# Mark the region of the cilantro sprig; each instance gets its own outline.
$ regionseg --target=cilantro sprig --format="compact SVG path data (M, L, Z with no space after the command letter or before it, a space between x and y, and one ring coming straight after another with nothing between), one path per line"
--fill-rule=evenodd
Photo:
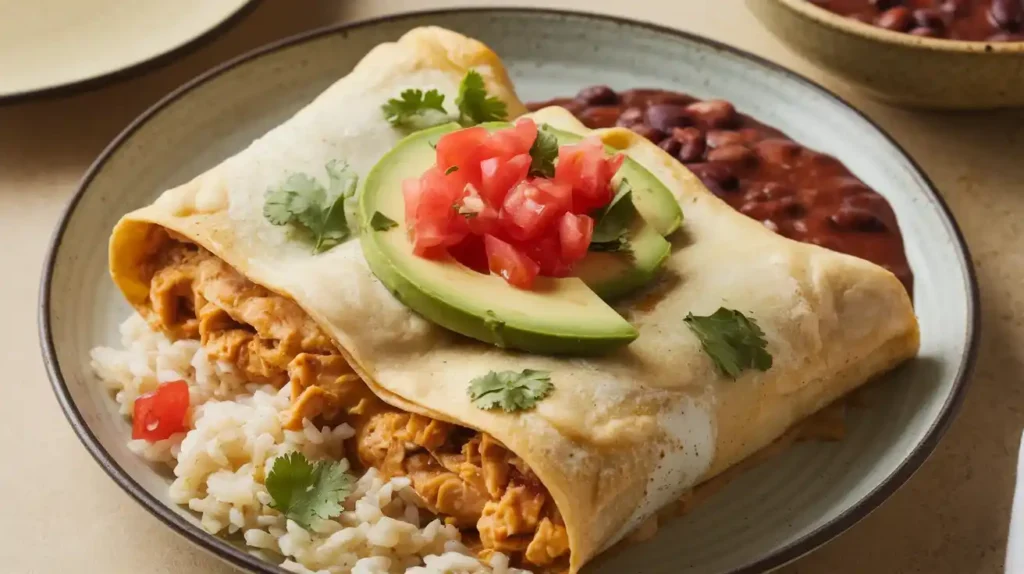
M315 518L328 519L341 515L343 502L353 491L354 478L345 472L348 466L346 461L324 461L310 462L301 452L292 452L274 460L273 465L265 480L265 485L273 500L270 505L304 528L308 528Z
M455 103L460 112L459 123L465 126L469 126L492 121L504 121L508 116L506 103L495 96L488 96L482 76L474 70L469 70L460 85L458 95Z
M401 92L399 98L391 98L381 106L385 119L394 126L409 131L416 131L455 121L467 128L485 122L506 120L508 116L506 103L497 97L488 95L483 78L478 72L471 70L466 73L460 84L455 104L459 113L451 116L444 108L445 96L434 88L425 92L419 89L408 89Z
M386 119L393 125L415 131L424 129L451 121L443 105L445 96L435 89L424 92L418 89L408 89L403 91L398 99L393 98L388 100L382 107Z
M750 369L765 371L771 368L773 361L772 356L766 350L767 342L762 331L754 319L748 318L738 311L721 307L710 316L696 316L690 313L684 318L684 322L699 339L703 350L710 357L721 374L734 380L743 370Z
M468 393L473 405L484 410L500 408L506 412L512 412L534 408L538 402L548 396L554 388L548 371L526 369L520 372L511 371L489 372L485 375L472 379L468 388Z
M546 123L539 126L537 136L529 151L532 161L529 170L529 175L550 178L555 176L555 161L558 156L559 145L556 136L550 132Z
M263 210L264 217L273 225L281 226L290 225L310 237L314 243L313 254L322 253L341 243L350 236L351 231L347 218L345 202L355 196L358 177L344 162L332 161L325 166L329 181L327 189L320 182L306 174L300 173L291 174L281 185L267 190Z
M629 242L629 229L638 213L633 203L632 194L632 187L626 179L622 179L615 195L609 204L595 215L595 224L589 248L590 251L619 252L629 252L631 248Z

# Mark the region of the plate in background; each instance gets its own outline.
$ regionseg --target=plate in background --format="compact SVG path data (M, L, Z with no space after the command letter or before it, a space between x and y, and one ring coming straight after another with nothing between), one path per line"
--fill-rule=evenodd
M255 0L0 0L0 101L84 83L133 68L196 41L243 14L246 6L255 6Z
M899 220L915 279L915 303L922 330L921 355L874 385L870 405L853 410L847 438L838 443L802 443L739 476L687 516L664 524L654 539L614 551L585 569L585 573L706 574L765 571L797 558L845 530L891 495L925 461L951 420L963 396L975 353L978 315L977 288L966 246L952 217L931 183L901 148L867 118L824 89L792 73L738 50L678 31L601 16L521 9L482 9L400 15L316 31L271 45L225 64L174 92L135 121L99 158L85 178L57 228L41 284L40 332L46 363L60 403L82 441L113 479L152 513L193 542L237 566L261 573L282 572L230 542L204 533L194 515L168 501L168 477L158 473L126 448L131 425L117 414L116 405L89 370L89 349L118 342L117 326L131 311L106 274L106 239L120 214L153 201L158 193L208 169L289 116L350 69L372 47L419 25L438 24L481 39L502 56L524 101L575 93L582 86L603 82L617 89L641 86L659 87L732 100L739 110L780 129L801 143L835 156L889 200Z

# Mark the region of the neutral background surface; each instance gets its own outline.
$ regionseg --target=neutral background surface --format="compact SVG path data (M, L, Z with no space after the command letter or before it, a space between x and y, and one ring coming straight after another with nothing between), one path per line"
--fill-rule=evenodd
M36 296L42 258L56 219L88 165L124 126L167 92L219 62L277 38L322 25L410 9L485 4L479 1L349 0L265 0L251 15L221 36L164 67L88 93L0 107L0 323L0 351L7 391L0 405L0 494L0 571L14 573L89 572L175 574L226 573L232 570L187 544L120 491L87 454L66 423L46 380L36 340ZM964 408L935 453L909 483L873 514L824 548L783 569L785 573L926 572L931 574L994 573L1002 569L1019 436L1024 424L1024 234L1024 111L959 114L909 112L872 102L786 50L756 23L741 0L588 0L554 2L515 2L604 12L669 25L724 41L783 64L833 89L881 124L917 159L950 204L970 244L981 284L983 336L978 366Z

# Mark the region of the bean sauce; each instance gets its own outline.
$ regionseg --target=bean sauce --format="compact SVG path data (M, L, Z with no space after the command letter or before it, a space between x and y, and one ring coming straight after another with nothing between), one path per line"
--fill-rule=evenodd
M973 41L1024 41L1024 0L807 0L816 5L841 15L893 31L928 37Z
M711 191L740 212L763 223L769 229L791 239L814 244L869 260L892 271L912 294L912 276L895 216L887 201L859 180L837 159L802 146L779 131L737 111L731 103L723 100L699 100L686 94L652 89L633 89L617 93L605 86L590 86L574 97L527 104L532 111L554 104L568 109L590 128L624 126L644 136L686 165Z

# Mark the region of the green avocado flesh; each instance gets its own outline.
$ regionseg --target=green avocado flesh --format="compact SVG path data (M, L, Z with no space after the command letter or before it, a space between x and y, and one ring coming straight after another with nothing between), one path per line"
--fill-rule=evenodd
M405 223L402 180L418 177L435 163L433 145L441 135L460 128L455 123L413 133L383 157L364 179L360 200L360 216L363 222L361 244L371 270L400 301L429 320L457 333L498 346L540 354L602 354L633 341L638 335L638 331L605 302L636 289L651 280L671 249L662 235L677 229L682 217L678 204L666 187L632 159L627 158L616 177L625 177L634 188L633 202L639 215L628 230L631 252L591 252L575 266L576 277L560 278L538 277L530 291L511 286L500 276L480 274L449 257L438 260L415 256ZM368 222L378 212L399 225L375 230ZM552 130L561 145L578 142L580 136ZM484 124L489 129L501 129L511 124Z

